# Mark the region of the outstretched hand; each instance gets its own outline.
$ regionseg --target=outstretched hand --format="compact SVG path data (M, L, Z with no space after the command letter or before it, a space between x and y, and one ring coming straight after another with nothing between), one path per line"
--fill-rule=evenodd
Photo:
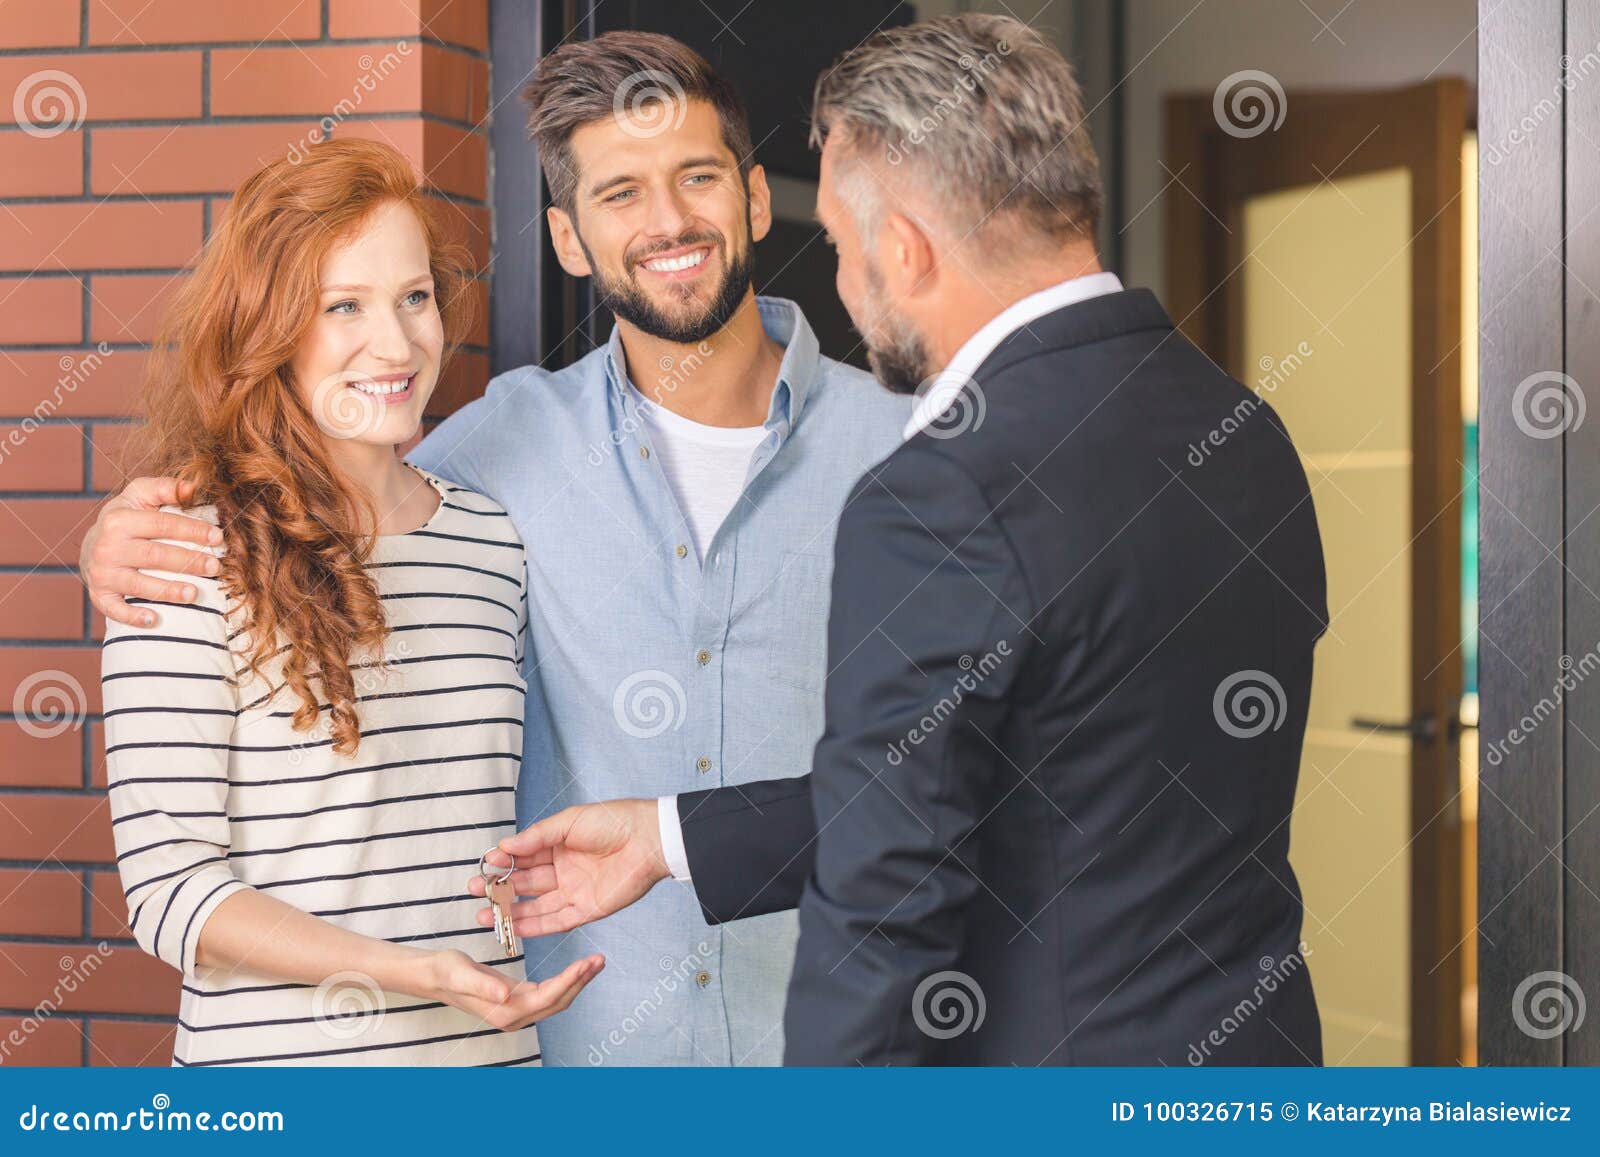
M571 807L506 838L485 859L501 869L516 865L511 882L516 895L533 897L512 904L513 927L518 936L529 937L565 932L614 913L638 900L669 873L661 848L656 800L624 799ZM485 896L484 878L475 875L467 884L471 895ZM492 913L487 907L477 914L480 925L493 925Z

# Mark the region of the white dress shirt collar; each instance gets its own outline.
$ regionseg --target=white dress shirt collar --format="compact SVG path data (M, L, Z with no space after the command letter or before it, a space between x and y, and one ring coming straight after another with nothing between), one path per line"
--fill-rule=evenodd
M939 418L992 352L1011 334L1037 319L1067 306L1096 297L1121 291L1123 287L1118 277L1111 272L1099 272L1067 280L1021 299L982 326L953 356L947 366L932 378L919 393L912 415L903 432L903 438L909 439Z

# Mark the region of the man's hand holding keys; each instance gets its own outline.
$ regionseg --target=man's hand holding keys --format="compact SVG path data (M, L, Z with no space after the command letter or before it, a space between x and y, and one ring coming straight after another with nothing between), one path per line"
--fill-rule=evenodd
M500 842L498 848L485 855L485 862L503 870L513 868L510 881L514 895L530 897L510 904L513 931L523 937L562 933L617 912L644 896L654 884L670 875L661 847L656 800L624 799L572 807L555 814ZM471 895L485 896L485 878L480 874L468 881ZM478 913L479 924L494 927L494 914L488 906Z

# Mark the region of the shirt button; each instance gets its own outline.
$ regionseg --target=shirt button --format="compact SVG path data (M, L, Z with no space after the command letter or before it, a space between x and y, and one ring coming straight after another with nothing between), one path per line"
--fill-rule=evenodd
M646 459L650 457L649 447L641 445L639 451L641 458Z
M700 987L704 988L709 984L711 977L709 972L703 970L696 974L696 982Z
M697 662L702 666L708 665L711 659L711 654L708 650L702 649L696 655Z
M702 756L697 761L696 766L701 773L709 772L713 762L707 757Z
M686 558L688 551L688 547L684 544L678 544L675 549L676 556L680 559Z

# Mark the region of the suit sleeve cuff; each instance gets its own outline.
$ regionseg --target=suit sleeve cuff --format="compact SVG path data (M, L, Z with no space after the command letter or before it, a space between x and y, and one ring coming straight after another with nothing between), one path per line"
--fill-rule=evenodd
M658 819L660 839L664 860L674 879L679 881L692 883L692 876L686 852L678 809L678 796L658 797Z

